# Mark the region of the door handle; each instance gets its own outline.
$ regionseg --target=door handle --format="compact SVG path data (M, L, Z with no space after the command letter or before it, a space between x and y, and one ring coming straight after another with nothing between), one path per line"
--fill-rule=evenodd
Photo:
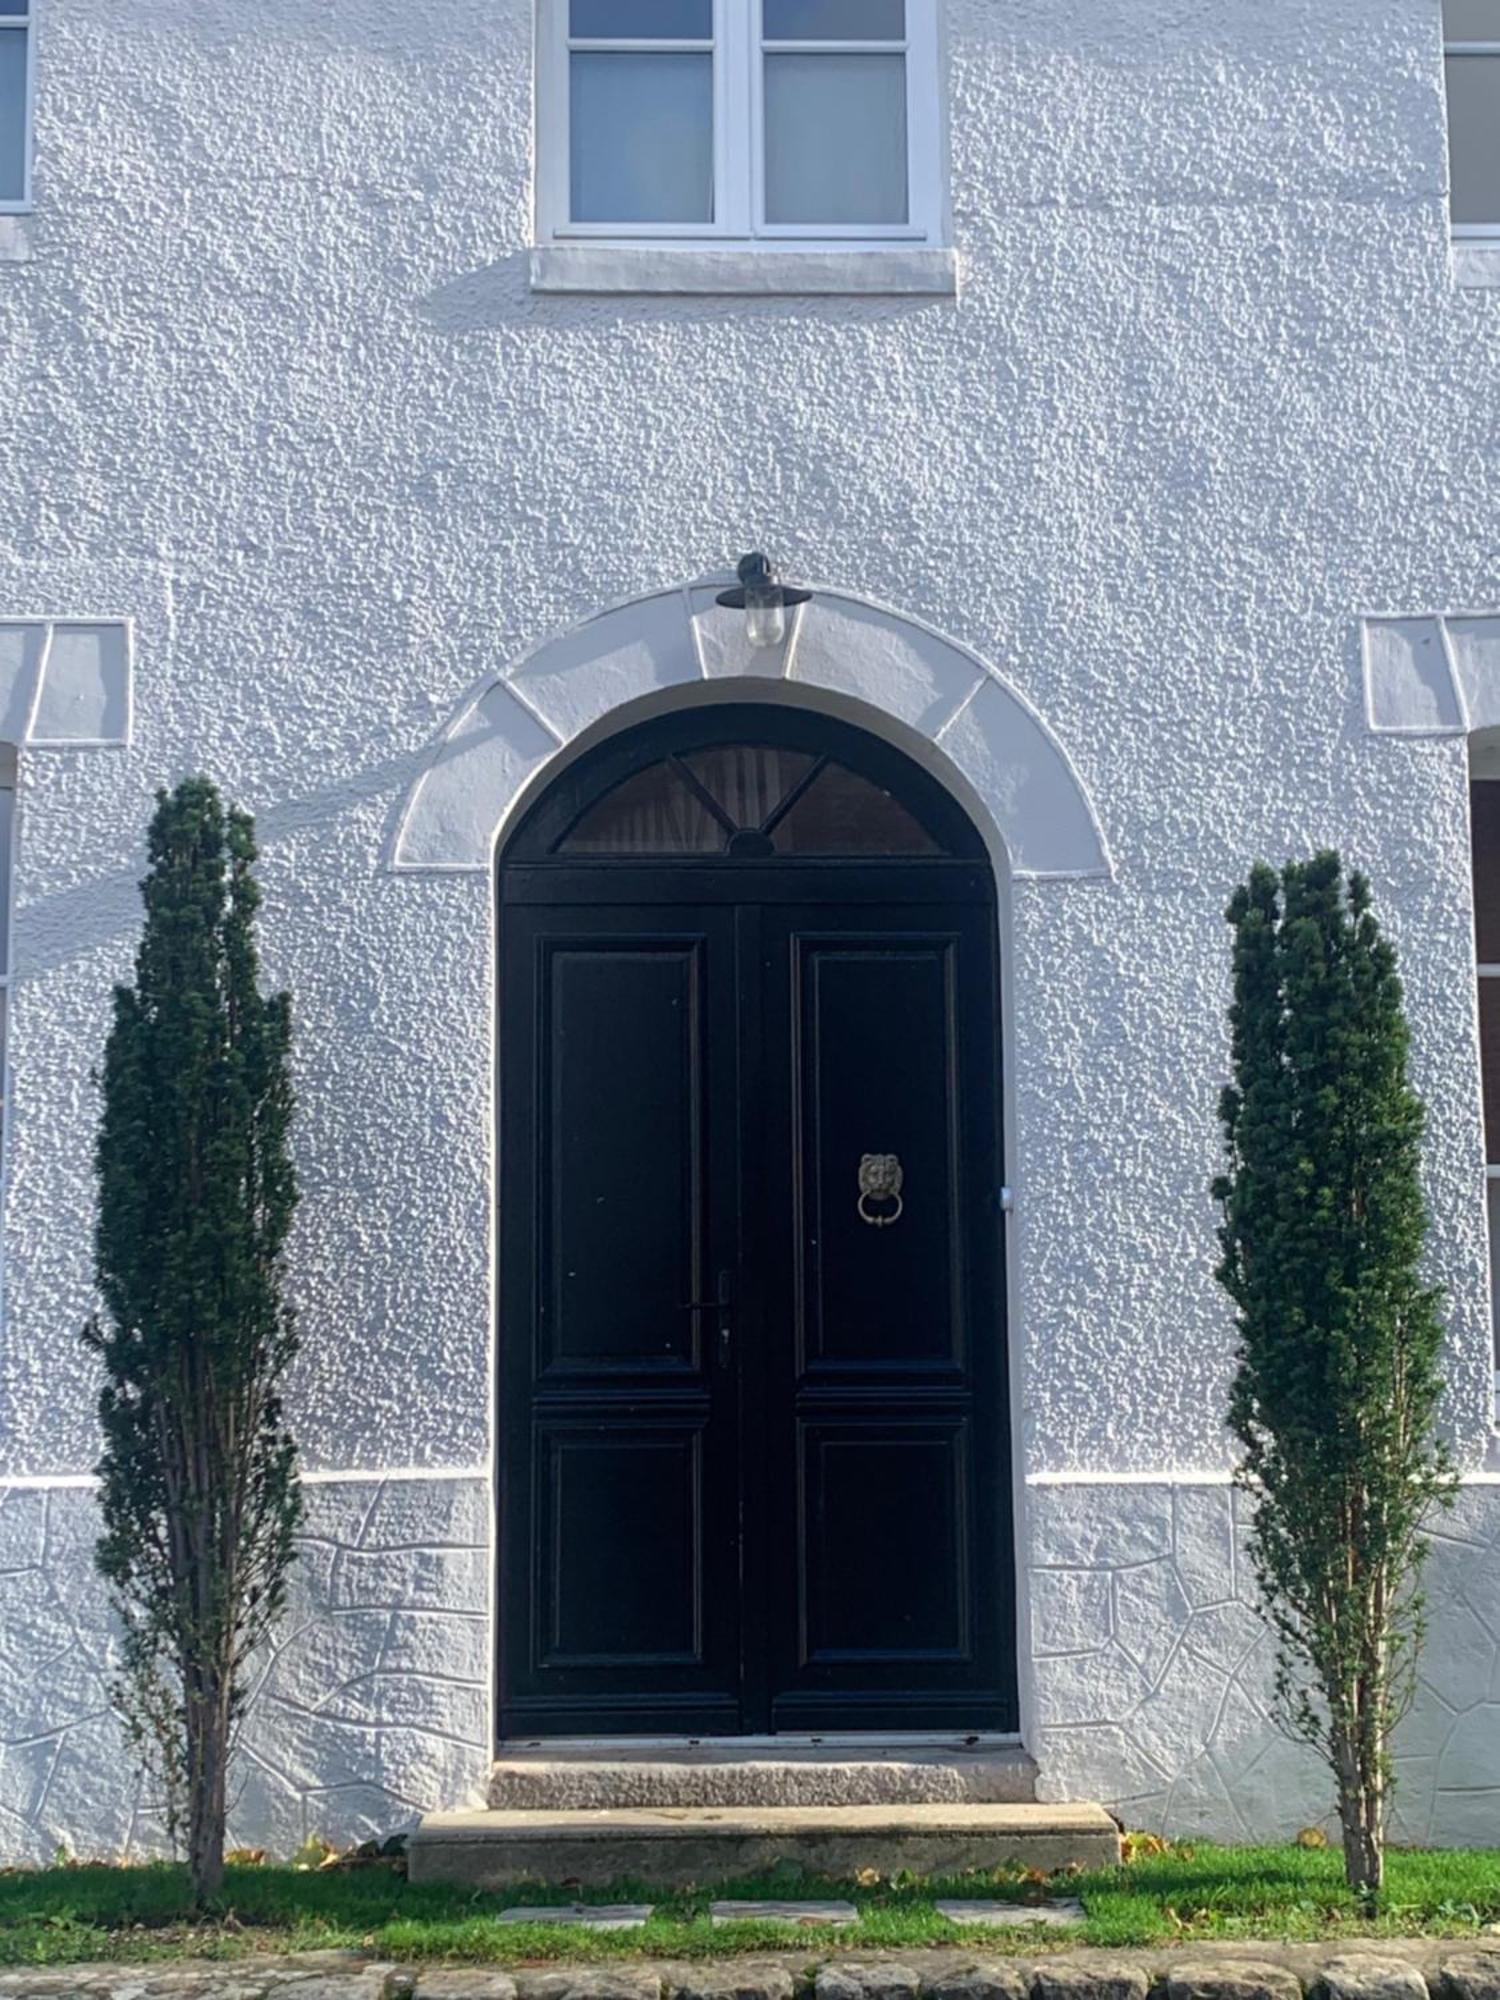
M712 1311L716 1316L715 1337L717 1362L720 1367L728 1367L732 1345L732 1273L727 1267L717 1272L716 1295L712 1300L686 1301L682 1309L694 1312Z

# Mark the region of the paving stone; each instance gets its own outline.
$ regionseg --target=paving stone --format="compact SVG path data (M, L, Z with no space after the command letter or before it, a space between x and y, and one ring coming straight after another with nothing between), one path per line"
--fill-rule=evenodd
M673 1980L671 1987L673 2000L792 2000L794 1984L790 1971L783 1966L748 1963L686 1972Z
M1147 1973L1140 1965L1121 1960L1072 1965L1062 1961L1050 1961L1037 1967L1033 1979L1034 2000L1145 2000L1150 1982Z
M645 1967L620 1966L527 1974L518 1977L515 1983L522 2000L661 2000L662 1984L660 1973Z
M515 2000L515 1982L507 1974L488 1968L421 1970L417 1975L416 2000Z
M1418 1969L1407 1961L1388 1956L1362 1954L1331 1958L1320 1967L1314 1990L1328 2000L1428 2000L1427 1983Z
M625 1904L609 1905L572 1904L556 1906L513 1906L500 1912L498 1920L503 1923L549 1923L603 1931L613 1931L640 1927L651 1917L654 1906Z
M1184 1963L1169 1970L1165 1983L1166 2000L1302 2000L1302 1986L1296 1975L1282 1966L1251 1961L1238 1962L1217 1960Z
M869 1962L831 1965L818 1970L813 1984L817 2000L918 2000L921 1982L918 1973L911 1967L897 1963Z
M373 2000L377 1989L361 1971L327 1974L316 1973L285 1984L282 1988L287 2000ZM218 2000L223 1989L218 1981L204 1981L200 1979L199 1990L208 1990ZM257 1990L276 1992L276 1982L262 1980Z
M1075 1899L1057 1899L1045 1904L1031 1904L973 1899L952 1899L936 1901L935 1907L939 1913L954 1923L976 1925L988 1928L1014 1928L1032 1925L1063 1927L1078 1925L1085 1921L1082 1902Z
M712 1903L710 1909L711 1921L716 1925L742 1921L773 1921L810 1926L848 1925L858 1922L858 1909L847 1901L807 1901L783 1899L743 1900L730 1899Z
M924 1974L922 1984L923 2000L1029 2000L1031 1985L1030 1977L1012 1964L985 1963Z
M1485 1951L1454 1956L1443 1961L1433 1988L1444 1996L1444 2000L1500 2000L1500 1952Z

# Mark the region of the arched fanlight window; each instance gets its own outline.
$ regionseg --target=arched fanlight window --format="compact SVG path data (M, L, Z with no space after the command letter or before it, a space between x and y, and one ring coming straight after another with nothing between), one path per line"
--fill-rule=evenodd
M954 800L909 758L860 729L808 711L725 706L662 718L611 742L567 772L531 813L509 849L511 858L566 861L668 858L711 860L978 858L977 836Z

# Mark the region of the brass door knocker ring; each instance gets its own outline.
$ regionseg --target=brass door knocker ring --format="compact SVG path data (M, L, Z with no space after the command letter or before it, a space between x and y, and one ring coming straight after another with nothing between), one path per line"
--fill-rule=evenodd
M871 1154L861 1156L858 1175L859 1193L857 1207L860 1219L870 1226L883 1229L899 1221L903 1211L902 1189L903 1173L899 1157L894 1154ZM874 1213L868 1205L873 1202L895 1203L893 1209L886 1213Z

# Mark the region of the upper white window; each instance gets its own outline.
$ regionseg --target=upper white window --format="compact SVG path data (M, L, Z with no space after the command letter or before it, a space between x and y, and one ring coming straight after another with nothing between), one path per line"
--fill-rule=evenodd
M544 0L539 70L539 224L544 237L798 242L937 241L940 217L934 0Z
M13 212L30 206L31 7L28 0L0 0L0 212Z
M1448 118L1448 143L1451 222L1455 236L1500 238L1500 0L1444 0L1443 12Z

